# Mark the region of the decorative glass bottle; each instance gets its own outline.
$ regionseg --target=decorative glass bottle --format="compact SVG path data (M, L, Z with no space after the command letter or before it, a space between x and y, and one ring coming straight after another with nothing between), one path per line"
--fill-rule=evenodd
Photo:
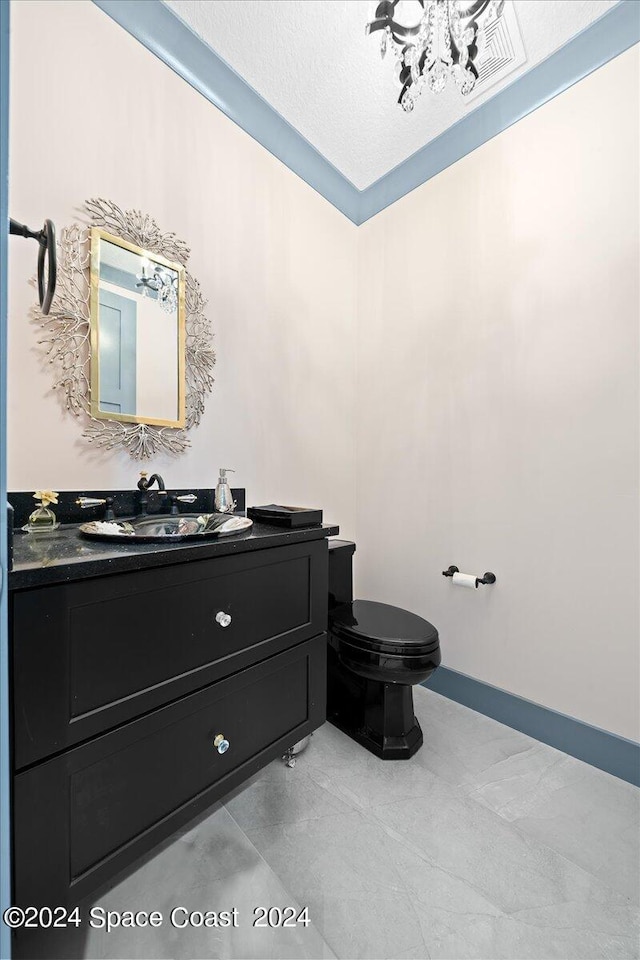
M34 499L39 502L39 506L30 514L28 523L26 528L30 533L49 531L55 530L59 525L56 519L55 513L49 508L49 504L58 504L58 493L51 490L41 490L34 493Z

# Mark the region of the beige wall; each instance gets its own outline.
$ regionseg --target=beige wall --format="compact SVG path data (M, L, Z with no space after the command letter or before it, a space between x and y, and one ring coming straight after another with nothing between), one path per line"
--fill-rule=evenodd
M290 502L324 507L326 519L340 523L346 534L354 535L355 403L356 227L91 3L55 1L12 4L10 215L35 227L48 215L60 227L75 220L83 199L99 195L152 214L163 229L176 231L192 248L190 268L202 285L215 335L216 380L202 424L192 435L192 448L178 459L157 457L149 464L138 464L126 454L97 452L82 439L80 424L65 414L51 386L51 373L36 347L39 328L27 319L34 293L27 283L35 268L35 244L11 242L9 305L10 362L9 489L134 487L141 466L161 471L169 487L215 485L219 466L235 467L234 483L247 486L250 502Z
M638 243L638 51L636 46L359 228L360 304L358 351L358 594L406 606L434 621L441 633L444 662L450 667L616 733L638 740L639 679L638 568L638 318L640 253ZM470 573L496 572L498 583L473 592L455 587L440 574L451 563Z
M83 198L99 195L148 211L192 245L191 269L202 283L215 331L216 383L203 421L186 456L151 463L173 487L212 485L220 465L236 467L253 503L276 500L324 506L326 516L358 541L356 572L358 594L408 606L439 626L446 665L555 709L629 737L638 738L638 49L627 52L358 229L90 3L13 3L11 215L34 225L50 215L60 226L73 220ZM28 320L35 250L14 240L10 260L10 489L133 486L140 466L125 455L98 453L82 440L79 425L62 412L36 344L37 330ZM451 562L470 572L496 571L498 584L474 592L455 589L440 573ZM58 106L50 117L41 91ZM46 67L53 48L56 70Z

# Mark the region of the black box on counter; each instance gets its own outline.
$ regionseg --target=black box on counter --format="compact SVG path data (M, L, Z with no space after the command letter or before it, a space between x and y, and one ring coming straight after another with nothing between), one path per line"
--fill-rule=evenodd
M269 505L248 507L247 516L254 521L266 524L271 524L293 528L321 526L324 512L320 509L316 509L270 504Z

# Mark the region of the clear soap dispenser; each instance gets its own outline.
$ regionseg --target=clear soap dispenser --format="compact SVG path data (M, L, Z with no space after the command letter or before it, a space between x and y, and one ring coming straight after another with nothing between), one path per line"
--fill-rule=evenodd
M228 472L236 472L230 468L220 468L220 473L215 492L215 511L222 513L231 513L235 510L236 504L232 497L231 490L226 475Z

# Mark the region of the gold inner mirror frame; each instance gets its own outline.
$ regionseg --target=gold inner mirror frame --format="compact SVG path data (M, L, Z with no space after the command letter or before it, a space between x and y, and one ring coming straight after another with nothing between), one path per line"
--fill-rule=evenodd
M91 233L90 278L90 320L91 366L90 377L91 417L99 419L183 429L186 421L186 348L185 269L183 265L140 247L94 226ZM145 305L144 310L157 309L157 321L167 326L166 349L160 336L153 336L149 319L140 325L138 309ZM119 261L127 265L126 251L138 260L129 259L129 264L140 269L140 273L122 270L125 283L120 290L117 280ZM117 348L112 345L105 351L117 339L118 365L116 370L107 369L106 356L111 364ZM124 317L128 308L130 319L127 337L123 335ZM161 296L158 290L158 278L165 281L167 296ZM107 399L103 395L117 379L116 392ZM104 277L106 259L110 259L117 265L107 264L113 279ZM176 328L174 341L171 327L174 302ZM141 383L146 385L144 398L140 397ZM141 325L146 331L146 342L140 335ZM176 343L175 369L171 351ZM115 322L119 331L116 339L113 335ZM123 380L129 384L126 390L121 388ZM104 370L101 374L101 345ZM124 366L131 372L123 377ZM120 301L125 310L117 310ZM123 318L116 322L116 315Z

